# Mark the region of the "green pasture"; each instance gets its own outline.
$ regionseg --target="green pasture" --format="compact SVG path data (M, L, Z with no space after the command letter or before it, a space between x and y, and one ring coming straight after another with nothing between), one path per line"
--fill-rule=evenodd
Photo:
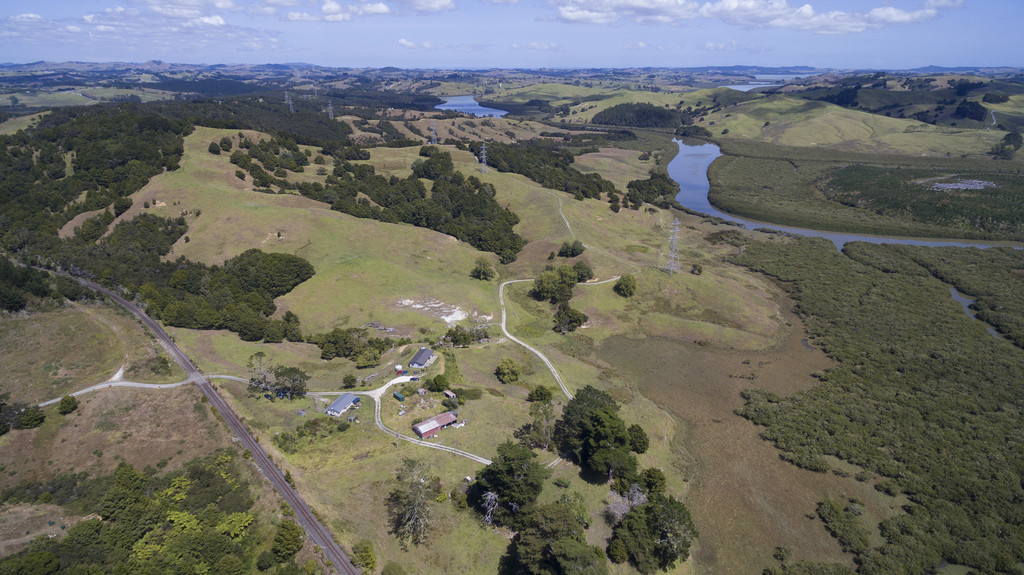
M774 95L729 106L708 116L706 121L700 124L712 131L716 138L744 139L795 147L827 147L839 150L872 153L940 156L983 155L1002 138L1002 132L957 129L948 127L934 126L911 119L892 118L837 106L823 102L805 100L782 95Z
M0 123L0 134L7 135L14 134L21 130L29 129L37 124L40 119L49 112L40 112L42 113L31 114L23 116L14 117Z

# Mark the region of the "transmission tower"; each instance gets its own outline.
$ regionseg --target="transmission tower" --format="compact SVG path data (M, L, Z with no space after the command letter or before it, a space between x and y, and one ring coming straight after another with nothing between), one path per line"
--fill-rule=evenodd
M333 104L332 101L328 101L328 113L329 119L333 120L334 118Z
M481 147L480 166L481 173L487 173L487 169L486 146L486 142L483 142Z
M438 139L436 128L436 122L432 120L430 128L430 144L437 145Z
M668 258L664 269L671 275L679 272L678 248L679 221L677 217L673 223L670 238Z
M294 114L294 108L292 100L289 94L286 90L285 95L285 101L288 105L289 107L289 111Z

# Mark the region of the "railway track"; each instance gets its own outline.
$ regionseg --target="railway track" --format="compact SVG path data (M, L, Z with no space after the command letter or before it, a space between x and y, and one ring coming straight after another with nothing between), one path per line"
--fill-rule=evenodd
M251 454L258 467L296 514L297 523L304 528L309 539L320 548L335 570L342 575L362 575L362 570L354 566L348 557L335 541L329 529L319 521L301 495L288 484L281 470L273 464L269 457L257 441L248 431L237 415L215 389L209 378L202 373L191 360L173 341L163 328L137 305L113 291L85 279L68 276L89 289L103 294L132 313L154 334L161 345L184 371L188 379L196 382L198 388L222 417L235 437Z

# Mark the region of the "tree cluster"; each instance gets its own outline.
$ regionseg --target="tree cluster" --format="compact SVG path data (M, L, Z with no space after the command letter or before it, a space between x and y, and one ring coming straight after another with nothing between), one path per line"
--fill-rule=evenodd
M635 210L640 208L643 203L659 204L663 206L674 200L679 191L679 184L663 172L653 172L647 180L633 180L628 183L625 201L626 206Z
M295 367L276 364L261 350L251 355L247 363L250 372L249 387L249 395L261 395L268 392L282 397L286 396L290 399L303 396L306 391L306 384L310 376L299 368Z
M665 128L676 129L682 122L679 111L662 107L647 103L623 103L608 108L599 112L593 117L592 122L596 124L645 128Z
M141 472L122 462L111 476L93 479L83 476L61 476L49 484L30 482L4 491L4 501L24 500L31 496L29 485L50 496L49 501L70 507L74 513L95 515L68 528L63 538L36 538L25 551L0 559L0 573L192 573L201 568L206 572L236 575L253 572L253 561L263 545L259 536L260 524L252 510L253 500L248 486L241 481L233 456L227 451L189 463L181 469L163 477ZM280 536L289 520L281 523L273 544L275 562L289 560L301 546L304 538L301 529L287 537Z
M987 115L987 109L979 102L963 99L958 105L955 110L954 115L959 118L963 118L978 121L984 121Z
M325 187L318 183L298 187L301 194L331 204L333 209L359 217L394 223L406 223L435 230L466 242L480 250L497 254L503 263L513 262L526 242L512 229L520 221L515 214L497 203L493 186L482 182L474 176L466 178L461 172L453 171L450 154L446 152L436 152L429 159L413 166L421 174L435 177L429 195L420 177L414 174L404 179L375 175L373 167L368 165L356 165L346 162L336 166Z
M544 481L550 472L533 459L537 456L527 447L507 441L497 447L497 454L492 462L478 473L476 481L471 485L468 495L471 504L482 513L486 523L516 527L519 516L535 503L543 487Z
M532 293L535 298L541 300L547 300L553 304L568 302L572 296L572 290L575 285L593 278L593 271L589 264L582 260L578 260L572 265L562 265L556 268L546 270L539 275L534 281Z
M617 490L626 491L630 484L637 481L639 464L632 452L642 453L647 450L648 438L643 429L637 424L628 428L618 414L619 406L607 393L588 385L578 391L576 395L563 409L562 417L555 423L554 434L559 451L593 476L616 482Z
M511 172L521 174L542 185L547 188L567 192L578 199L591 198L600 198L602 194L615 193L615 185L595 173L584 174L571 166L574 161L574 155L569 150L559 149L549 142L527 141L515 144L489 143L487 150L487 164L500 172ZM481 144L471 143L470 148L474 153L479 154Z
M28 267L16 265L6 258L0 256L0 310L14 312L25 309L36 302L41 303L45 301L80 300L94 298L93 292L85 289L71 279L50 274Z

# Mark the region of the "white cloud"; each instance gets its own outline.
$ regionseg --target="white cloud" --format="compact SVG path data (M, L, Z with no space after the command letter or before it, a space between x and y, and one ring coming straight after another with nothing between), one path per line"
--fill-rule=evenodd
M258 15L269 16L275 15L277 12L277 8L273 6L267 5L262 5L257 4L251 5L248 9L249 13Z
M452 10L456 8L455 2L452 0L412 0L411 5L414 10L425 12L435 12L439 11Z
M97 31L104 32L112 32L116 30L114 27L105 25L99 25L95 28Z
M734 50L738 47L736 41L730 39L725 41L718 42L706 41L701 45L699 46L701 50L708 51L729 51Z
M632 42L624 44L623 48L627 50L645 50L651 47L648 44L642 41Z
M414 43L404 38L398 39L398 44L405 48L414 49L418 46Z
M509 46L515 50L524 50L547 51L560 51L560 46L556 43L530 42L526 44L514 43Z
M353 12L359 15L373 15L386 14L390 13L390 8L382 2L376 2L374 3L362 4L355 6Z
M289 12L287 15L287 20L292 21L319 21L320 19L318 16L309 14L304 12Z
M66 26L65 29L66 30L70 32L75 33L81 32L81 28L77 26L71 25L70 26Z
M20 23L39 22L43 20L41 16L37 14L31 13L26 13L11 17L12 21Z
M811 4L792 6L785 0L718 0L701 3L695 0L556 0L558 19L568 22L598 24L609 24L623 20L641 23L656 23L671 24L686 20L711 19L749 28L786 28L826 34L852 33L894 25L908 24L934 19L940 15L940 10L960 8L964 0L926 0L917 10L906 10L888 5L882 5L863 12L832 11L817 12Z
M212 16L208 16L200 17L195 19L190 22L191 25L223 26L227 23L225 21L220 15L216 15Z

